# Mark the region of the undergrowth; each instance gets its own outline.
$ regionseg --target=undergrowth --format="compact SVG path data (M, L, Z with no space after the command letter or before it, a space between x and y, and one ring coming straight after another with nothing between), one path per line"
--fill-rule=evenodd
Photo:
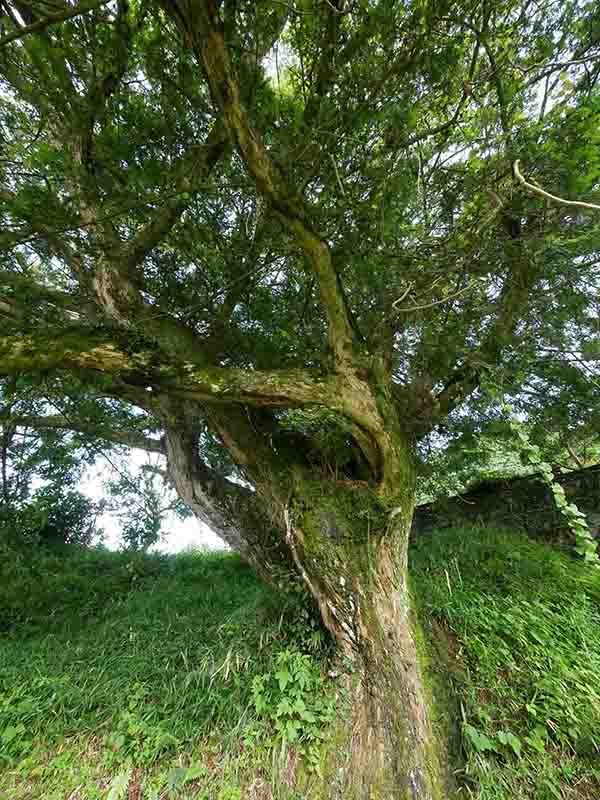
M0 618L5 622L0 659L0 800L74 800L176 798L202 800L235 800L242 797L292 797L299 757L310 756L331 714L319 658L324 659L324 638L300 604L282 599L260 583L235 554L209 553L135 557L125 554L75 548L39 554L12 569L6 566L0 597ZM266 786L282 784L276 795L260 793Z
M272 592L234 555L211 553L135 557L98 550L69 549L7 559L0 563L0 800L298 800L309 797L319 763L319 747L335 714L335 679L329 677L326 642L304 607ZM446 692L457 721L457 772L462 796L485 800L596 800L600 795L600 581L597 571L545 546L509 532L461 528L421 538L412 548L412 581L431 648L429 663Z
M462 772L463 792L482 800L600 798L600 578L598 571L544 545L511 532L480 528L446 530L421 538L412 549L413 581L423 612L436 636L445 637L455 669L443 668L459 701L462 741L465 763Z

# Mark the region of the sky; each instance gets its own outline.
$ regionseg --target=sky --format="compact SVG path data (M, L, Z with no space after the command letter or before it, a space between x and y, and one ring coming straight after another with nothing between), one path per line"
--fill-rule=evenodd
M193 548L225 549L226 545L214 534L210 528L193 517L181 519L171 512L166 518L163 528L164 539L150 550L168 553L174 553ZM97 502L106 496L106 483L114 474L110 465L99 458L88 471L79 487L80 491ZM97 521L98 527L104 529L103 543L111 549L118 549L121 545L120 523L116 514L104 513ZM131 450L129 456L127 465L133 473L149 460L148 455L141 450ZM165 501L168 502L167 491L165 487Z

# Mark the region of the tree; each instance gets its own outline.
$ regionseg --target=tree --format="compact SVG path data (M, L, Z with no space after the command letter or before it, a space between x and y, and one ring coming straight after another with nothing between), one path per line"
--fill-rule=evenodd
M407 551L420 457L439 436L495 412L498 395L527 400L529 413L540 417L568 407L572 425L588 424L598 391L594 345L582 352L581 342L598 342L600 126L600 11L593 3L514 0L471 2L301 0L297 3L111 0L100 7L65 4L48 16L43 3L6 2L1 56L3 154L0 372L9 380L32 376L70 404L68 418L37 422L99 432L95 407L102 409L102 432L110 441L143 444L166 455L169 479L192 511L249 561L264 578L282 585L299 580L312 596L345 664L351 666L348 753L324 791L344 797L437 798L446 796L444 772L419 662L407 570Z
M77 489L84 469L91 461L89 452L65 429L34 427L28 422L43 419L33 413L39 410L39 398L32 397L32 386L21 386L20 397L15 394L16 383L12 380L0 387L0 525L4 539L11 544L31 546L68 542L88 545L96 529L96 519L103 505L92 502ZM44 415L43 422L47 423L51 418Z

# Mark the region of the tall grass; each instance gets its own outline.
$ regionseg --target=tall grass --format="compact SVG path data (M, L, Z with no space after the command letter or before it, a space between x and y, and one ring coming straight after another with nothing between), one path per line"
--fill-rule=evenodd
M289 800L312 796L300 756L311 753L320 739L319 719L305 731L312 751L279 736L275 711L281 682L276 677L281 669L302 670L313 694L302 698L326 721L331 707L320 696L328 693L326 651L319 630L308 625L305 608L267 589L235 555L219 553L143 557L74 548L5 558L0 566L0 800ZM422 538L412 548L412 580L430 646L430 662L456 714L458 796L478 800L600 799L600 574L562 554L511 532L484 529L453 529Z
M21 563L16 577L4 586L5 630L0 655L0 765L5 777L0 786L11 786L5 799L67 797L83 781L86 798L102 797L121 769L139 768L158 776L157 787L165 783L162 767L193 761L195 749L207 752L240 754L243 727L252 707L252 684L255 676L273 670L277 653L298 639L298 629L288 617L296 612L281 606L281 598L262 585L236 555L217 553L135 557L103 551L71 550L36 555L29 568ZM17 596L19 582L24 592Z
M412 549L412 569L424 616L433 623L437 635L446 637L456 668L448 673L461 708L465 791L483 800L578 798L600 799L600 571L515 533L479 528L442 531L420 539Z

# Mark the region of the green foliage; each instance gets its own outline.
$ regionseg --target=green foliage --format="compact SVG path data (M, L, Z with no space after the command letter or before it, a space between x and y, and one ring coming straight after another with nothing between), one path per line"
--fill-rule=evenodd
M94 458L75 437L64 430L47 430L36 432L26 427L20 430L14 424L2 420L10 415L35 416L47 402L41 399L39 381L23 378L0 383L0 459L2 479L0 498L0 525L6 538L22 545L55 544L62 542L88 544L95 532L96 519L105 504L93 502L79 491L77 487L85 469Z
M107 509L113 513L120 523L122 547L131 551L145 551L159 542L164 534L163 527L166 515L170 512L175 512L182 519L191 513L174 495L173 491L166 487L162 478L154 473L152 467L135 471L126 463L122 463L116 476L107 482L106 486L110 499L107 503Z
M598 432L597 358L598 216L534 196L513 179L510 165L519 157L528 178L561 197L596 199L600 169L597 11L592 3L520 2L475 3L357 2L337 13L330 2L303 3L293 11L281 3L244 1L217 7L247 117L289 196L303 208L282 234L282 204L263 197L270 184L240 151L225 147L209 170L200 164L210 131L224 120L187 36L176 32L183 19L173 6L159 10L137 2L79 16L7 44L0 60L3 159L0 169L0 288L3 330L16 338L40 334L39 362L51 337L77 343L98 327L132 351L141 340L153 342L172 367L193 358L224 368L329 370L331 355L321 278L306 264L296 222L302 217L331 254L336 293L353 329L356 374L367 375L375 362L389 365L403 425L418 437L439 421L451 433L480 427L490 404L475 392L485 370L500 378L532 423L569 433L584 422ZM144 397L150 387L174 388L156 368L105 377L64 364L65 372L40 375L71 420L94 428L81 435L88 441L124 429L163 428L165 419ZM211 465L232 465L221 440L198 406L193 409L197 433L212 439ZM264 408L266 439L287 431L279 397L272 413ZM334 440L316 425L307 432L329 468ZM433 399L450 386L463 413ZM342 468L347 468L354 438L344 431ZM16 390L23 397L33 376L19 371ZM148 528L128 531L133 541L156 535ZM18 10L2 18L9 32L19 18ZM109 281L102 280L106 252L113 269ZM148 417L127 404L134 395Z
M325 680L318 663L307 654L287 648L277 654L273 671L255 676L252 683L252 700L259 724L246 731L246 742L266 741L270 746L279 744L282 748L291 745L308 758L309 764L316 768L319 762L319 747L326 735L326 727L335 719L335 701L332 695L327 696Z
M451 442L443 442L432 448L425 456L417 489L417 503L428 503L442 497L447 497L463 493L482 482L530 474L532 468L523 465L519 452L511 436L490 422L481 430L475 433L468 430Z
M554 474L551 466L548 462L543 460L540 447L532 443L526 427L513 417L509 417L509 426L517 442L522 460L534 467L535 473L551 492L555 505L566 521L569 528L574 536L576 544L576 551L587 562L596 566L600 566L600 557L598 553L598 545L593 537L585 516L574 503L568 503L563 487L554 479ZM511 415L513 409L509 406L504 409Z
M102 785L118 794L141 772L147 797L200 798L207 800L241 791L238 783L262 768L276 777L279 761L270 762L275 746L269 708L258 714L255 705L255 683L287 668L304 686L298 697L315 716L315 722L308 720L295 743L285 743L297 753L321 736L326 714L325 682L320 676L320 647L309 656L303 650L307 629L298 623L299 608L264 587L238 557L221 553L182 554L175 557L66 547L59 552L41 550L10 563L0 581L0 618L9 620L0 654L0 785L9 789L11 800L62 799L84 781L90 799L105 800ZM255 746L244 745L246 731L261 731ZM13 581L3 580L15 571Z
M451 675L462 704L465 781L474 783L477 798L484 800L513 798L594 797L600 789L598 758L600 751L600 694L597 677L600 672L600 575L582 563L574 562L549 547L505 531L477 528L445 530L420 539L412 550L413 579L425 612L446 629L458 670Z
M165 724L149 719L145 707L148 702L153 702L147 686L135 683L129 688L127 707L121 711L114 723L113 729L106 741L107 746L114 756L114 761L118 764L130 757L135 759L136 763L147 764L153 763L157 758L174 753L181 747L181 741L169 732Z
M0 790L11 800L63 800L79 787L90 800L125 797L139 786L144 800L232 800L263 790L282 800L311 797L310 780L317 780L319 746L337 709L328 684L326 652L321 645L308 656L306 626L295 603L281 610L281 599L259 582L237 557L223 554L186 554L172 557L67 548L59 554L40 551L21 600L23 611L4 634L0 658ZM555 797L589 800L599 794L600 668L599 573L547 547L506 531L455 528L416 541L411 554L413 581L427 635L441 655L431 664L462 714L461 738L464 762L458 776L475 800L550 800ZM6 582L2 576L0 596L6 604ZM41 585L37 599L32 592L36 582ZM23 562L14 562L23 579Z
M103 503L96 503L71 486L54 482L35 491L26 502L0 506L0 525L6 537L23 545L33 546L64 543L89 545L93 536L100 533L96 526L96 518L103 508Z

